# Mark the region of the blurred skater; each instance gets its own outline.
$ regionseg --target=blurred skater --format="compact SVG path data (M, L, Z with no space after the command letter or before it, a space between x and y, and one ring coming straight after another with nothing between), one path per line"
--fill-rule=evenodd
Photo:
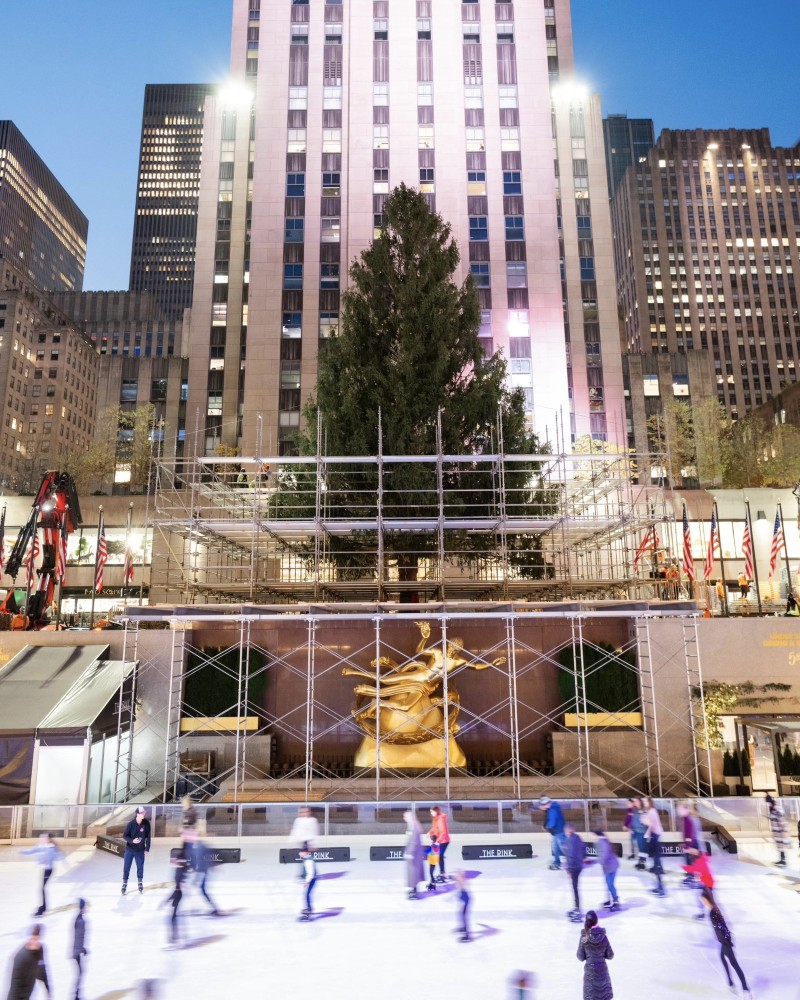
M704 851L693 847L688 850L689 863L682 866L692 881L688 882L684 881L688 888L700 885L701 893L699 900L699 912L694 916L698 919L704 919L706 911L704 900L708 899L712 904L714 901L713 890L715 882L708 859Z
M647 831L647 827L644 821L645 812L642 799L639 797L632 798L633 810L631 825L632 834L636 847L637 859L636 870L642 871L646 869L647 847L645 836Z
M615 885L615 881L619 865L619 861L615 852L614 846L602 830L598 829L593 832L597 839L596 845L597 859L602 869L608 892L608 897L603 907L613 911L619 910L620 904Z
M184 831L184 842L187 846L191 869L196 873L197 885L201 894L210 907L210 915L219 917L220 913L208 890L208 884L210 873L213 868L214 864L211 850L200 838L196 829L189 829Z
M167 901L172 907L169 929L169 945L173 947L177 946L179 942L179 925L178 911L183 895L183 886L186 876L188 864L188 860L185 848L183 846L171 861L175 868L173 892Z
M628 832L630 839L630 853L627 860L635 860L637 849L636 841L633 829L633 819L636 811L634 798L629 798L627 801L626 815L622 828L623 832Z
M607 961L614 958L614 954L604 929L599 926L596 911L589 911L584 922L584 929L579 940L577 958L584 963L583 1000L613 1000L613 991Z
M292 826L289 836L290 843L294 846L301 847L305 844L312 852L319 838L319 823L308 806L301 806Z
M648 870L655 875L657 883L656 887L650 890L653 894L663 897L665 893L662 876L663 870L661 859L660 839L663 835L663 827L657 810L651 797L644 797L643 802L644 811L643 821L646 827L645 837L649 855L652 860L652 867Z
M75 991L75 1000L81 1000L80 994L84 970L83 965L83 959L88 953L86 946L86 925L84 914L86 903L81 897L78 901L78 913L74 922L73 929L72 958L76 962L77 972Z
M447 848L450 842L450 837L447 819L446 815L440 806L436 805L431 808L432 825L429 831L429 835L435 838L439 848L439 874L435 881L442 883L446 881L445 862L445 856Z
M309 921L313 913L312 894L317 878L317 870L313 852L309 849L308 845L304 845L300 852L302 867L304 887L304 894L305 906L301 914L301 920Z
M40 906L35 912L35 916L42 916L47 910L46 888L56 862L63 859L63 855L55 843L50 833L42 833L39 837L39 842L35 846L22 850L21 854L34 856L42 867L42 901Z
M427 859L429 870L429 880L426 887L428 891L436 891L436 872L439 862L440 852L435 835L431 837L431 843L428 849Z
M469 908L471 899L465 874L462 870L457 870L454 874L454 878L460 904L460 921L458 929L460 933L460 942L467 942L471 940L471 936L469 926Z
M526 971L518 970L512 974L510 981L510 1000L533 1000L534 995L533 991L535 983L535 979L532 973Z
M691 865L697 851L702 851L703 838L702 827L699 817L689 803L679 803L677 811L682 821L682 828L684 843L684 849L686 865L684 869L688 871L686 867ZM691 886L695 884L694 876L690 872L684 880L684 884Z
M544 829L551 834L552 861L549 867L552 870L559 870L561 866L561 857L565 852L565 823L563 813L558 802L554 802L548 796L544 796L539 799L538 808L546 813L544 825Z
M40 940L41 932L41 925L37 924L32 927L27 941L15 954L12 965L9 991L6 1000L29 1000L33 993L37 981L43 984L48 996L51 994L44 957L44 950Z
M403 815L407 827L404 854L406 883L409 899L417 899L418 884L424 881L424 846L421 840L422 832L421 826L413 810L406 810Z
M784 811L780 803L768 793L766 799L769 811L769 817L773 838L779 854L779 859L776 863L777 866L783 867L787 866L786 853L790 845Z
M123 835L126 845L123 866L123 877L121 893L125 895L127 891L127 884L132 864L135 860L137 872L138 890L141 895L143 891L143 876L145 856L149 853L151 842L151 830L150 823L146 816L146 809L141 805L136 811L135 817L126 825Z
M740 980L744 997L752 997L744 974L735 956L732 934L717 904L710 897L702 896L703 902L709 911L710 920L717 939L721 946L720 957L727 979L729 988L733 991L734 985L728 965L728 961Z
M573 823L567 822L564 828L566 839L565 853L566 857L566 868L571 880L574 902L574 908L567 913L568 917L575 922L581 920L581 908L579 890L579 879L586 863L586 847L584 841L577 833Z

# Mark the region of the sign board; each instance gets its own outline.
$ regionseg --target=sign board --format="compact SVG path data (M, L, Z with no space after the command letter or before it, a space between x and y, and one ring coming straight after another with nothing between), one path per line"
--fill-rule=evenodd
M115 838L102 835L98 835L94 846L99 850L114 854L120 857L123 857L126 847L124 840L121 838Z
M204 852L204 862L214 865L233 863L241 863L241 849L237 848L206 848ZM170 859L173 860L178 856L181 848L172 848L170 852Z
M586 856L592 858L597 858L597 850L596 841L594 842L586 842ZM622 857L623 853L623 846L619 843L611 842L611 844L617 857Z
M683 839L679 840L667 840L661 839L659 843L661 857L667 857L678 856L683 857L685 853L684 843ZM711 855L711 847L709 841L704 841L705 847L705 854Z
M404 858L404 846L374 846L370 848L370 861L402 861Z
M511 859L531 859L533 855L532 844L469 845L462 846L462 860L471 860L475 861L482 860Z
M314 860L319 863L338 862L349 862L351 859L349 847L331 847L314 850L313 853ZM299 848L290 848L288 849L280 849L279 856L279 860L281 864L293 863L300 863L301 861Z

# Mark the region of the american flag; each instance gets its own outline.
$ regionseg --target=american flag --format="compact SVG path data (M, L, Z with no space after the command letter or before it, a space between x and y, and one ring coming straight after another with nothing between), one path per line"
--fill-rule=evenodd
M67 556L67 537L66 524L63 524L60 530L56 558L55 578L58 583L63 583L66 574Z
M778 556L782 548L785 548L785 540L779 511L776 511L772 541L770 561L770 567L769 578L773 576L777 563Z
M5 561L5 540L4 536L5 532L5 528L6 506L3 507L2 515L0 515L0 576L2 573Z
M101 524L98 532L97 555L95 577L95 590L98 594L104 587L103 572L105 566L107 562L108 556L104 525Z
M683 570L689 581L694 582L695 578L695 569L694 560L692 552L692 544L687 512L684 504L683 511Z
M134 577L133 553L129 543L128 543L125 550L123 572L123 586L132 586Z
M755 574L754 568L753 547L752 537L750 527L750 520L749 513L746 512L742 549L744 560L744 574L748 581L753 579Z
M638 565L641 558L646 552L651 551L656 552L659 547L659 541L655 526L653 525L646 532L634 556L633 569L634 573L637 571Z
M712 513L709 543L704 569L704 581L706 581L713 575L714 562L716 555L720 553L719 539L716 515L716 509Z
M35 569L35 563L39 557L40 551L38 531L34 531L31 547L26 561L27 579L27 589L32 591Z

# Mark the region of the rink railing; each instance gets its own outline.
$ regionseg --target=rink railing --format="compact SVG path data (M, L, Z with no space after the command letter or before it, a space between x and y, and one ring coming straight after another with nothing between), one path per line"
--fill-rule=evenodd
M134 813L135 803L121 804L0 806L0 841L11 842L32 837L46 831L64 839L91 839L99 835L118 836ZM415 809L425 830L430 819L430 801L390 801L378 803L368 802L310 803L310 807L318 820L322 839L402 834L405 827L403 813L410 808ZM299 803L201 803L196 806L206 838L216 840L247 837L286 838L298 813ZM452 834L515 835L523 837L542 832L544 816L535 800L452 801L446 804ZM752 796L696 800L705 828L710 831L718 825L732 835L770 835L770 824L764 799ZM628 800L620 799L558 799L566 818L582 833L601 828L612 834L622 833ZM182 827L182 810L179 804L147 804L154 837L179 837ZM666 832L677 832L680 819L677 814L678 799L655 799ZM783 798L783 804L790 831L793 835L800 815L800 798Z

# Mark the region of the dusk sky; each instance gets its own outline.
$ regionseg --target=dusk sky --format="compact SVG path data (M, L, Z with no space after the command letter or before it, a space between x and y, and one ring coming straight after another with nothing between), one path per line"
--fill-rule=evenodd
M90 220L86 289L127 289L144 84L222 80L227 72L232 0L47 0L35 6L4 0L2 14L4 85L0 102L0 116L14 121ZM662 128L769 127L775 144L792 145L800 138L800 116L797 111L797 39L800 34L800 4L795 0L769 0L757 6L738 0L729 3L680 0L572 0L578 76L602 95L604 112L654 118L657 132Z

